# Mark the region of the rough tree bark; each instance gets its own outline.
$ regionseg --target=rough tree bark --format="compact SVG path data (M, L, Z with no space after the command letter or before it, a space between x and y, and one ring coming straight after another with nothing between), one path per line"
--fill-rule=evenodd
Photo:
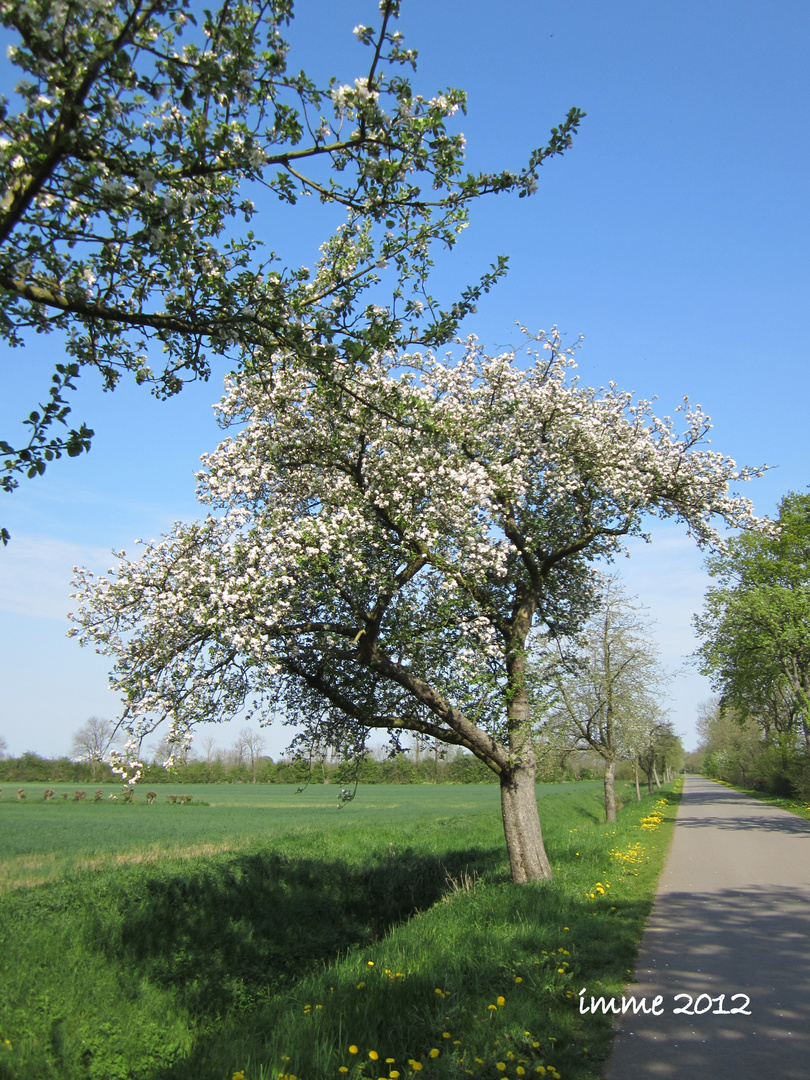
M552 878L551 867L544 848L535 791L536 760L531 728L531 710L526 681L526 666L525 645L533 613L533 606L528 604L516 616L514 625L517 642L508 661L507 723L509 763L500 773L501 806L504 830L513 881L519 884Z

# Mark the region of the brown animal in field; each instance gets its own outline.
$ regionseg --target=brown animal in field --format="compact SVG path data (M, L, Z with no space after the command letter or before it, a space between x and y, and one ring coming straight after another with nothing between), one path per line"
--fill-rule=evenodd
M167 796L168 802L171 804L175 804L177 801L177 796L173 794L171 794Z
M179 800L181 804L187 804L192 802L192 795L182 795Z
M51 801L55 793L56 792L52 789L49 788L44 791L44 796L43 794L44 801Z
M150 805L154 803L157 797L157 793L153 791L149 791L146 795L146 799L148 804Z
M125 803L132 803L135 799L135 791L133 787L127 787L124 792L123 795Z
M26 799L26 794L24 789L20 788L17 792L17 800L22 801Z
M82 790L77 790L74 792L73 801L76 802L85 801L86 797L86 791Z
M93 802L101 801L103 798L103 794L104 794L102 789L96 789L94 793Z

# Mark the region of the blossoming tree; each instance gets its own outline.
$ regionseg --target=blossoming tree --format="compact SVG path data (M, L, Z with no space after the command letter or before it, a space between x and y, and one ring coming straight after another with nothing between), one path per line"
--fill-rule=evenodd
M527 676L527 645L533 626L570 633L589 609L589 560L615 553L625 535L641 533L645 514L679 517L700 543L714 543L713 515L735 526L754 523L747 501L728 493L728 483L749 475L720 455L700 447L709 425L703 412L683 405L684 434L613 386L599 391L580 385L573 373L573 358L554 333L532 340L527 356L488 356L470 339L459 359L376 353L362 369L333 370L331 378L276 357L272 376L234 378L220 406L222 424L236 429L203 464L198 497L212 509L204 521L177 524L172 532L100 579L79 571L75 635L114 659L112 682L122 694L133 747L162 718L169 722L171 742L181 745L198 722L225 720L245 705L265 723L280 715L301 724L306 736L359 751L371 729L385 729L395 741L409 731L465 748L499 776L506 841L515 882L549 877L535 797L535 760Z
M28 432L22 443L0 440L0 487L11 491L21 474L37 476L54 457L87 451L93 432L85 425L68 430L69 396L82 369L95 367L109 390L127 372L162 396L176 393L187 379L206 378L214 355L239 368L262 364L275 348L302 352L327 367L337 354L356 361L374 349L417 342L433 345L451 339L459 321L506 268L503 257L453 303L442 306L426 290L434 245L452 246L466 223L469 203L490 192L533 193L542 161L567 149L582 114L575 108L518 172L464 174L464 137L447 129L448 118L465 106L464 92L452 89L428 99L416 93L404 72L417 61L393 27L401 0L381 0L378 27L356 26L355 35L370 53L361 76L346 86L291 71L284 31L292 16L292 0L224 0L210 8L179 0L0 0L0 23L14 37L7 56L23 75L11 100L0 102L0 339L16 347L32 332L63 334L68 356L55 367L49 391L24 422ZM278 209L309 197L335 208L316 268L287 268L252 230L278 230ZM152 371L153 355L161 357L162 370Z

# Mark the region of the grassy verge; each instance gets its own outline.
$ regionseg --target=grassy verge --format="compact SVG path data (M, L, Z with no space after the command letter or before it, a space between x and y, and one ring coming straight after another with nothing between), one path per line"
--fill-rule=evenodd
M599 787L555 788L541 803L545 839L556 872L552 882L516 888L508 880L500 821L495 807L434 817L404 815L349 825L350 815L333 819L335 826L292 829L276 842L208 856L119 866L7 892L0 901L0 936L4 969L0 978L0 1076L5 1080L229 1080L242 1073L246 1080L339 1079L561 1076L563 1080L594 1080L608 1046L609 1018L579 1015L577 993L620 995L629 976L671 835L677 791L628 801L615 827L600 823Z
M787 811L806 820L810 820L810 803L804 800L779 796L770 793L749 789L720 780L710 778L716 782L765 803Z

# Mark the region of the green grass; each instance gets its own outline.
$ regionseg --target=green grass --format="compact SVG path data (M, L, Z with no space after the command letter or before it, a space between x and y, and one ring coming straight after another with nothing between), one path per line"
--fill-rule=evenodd
M21 803L7 792L0 802L0 889L44 883L77 869L99 869L107 865L148 862L167 857L192 856L247 850L263 844L313 843L317 849L324 835L350 858L354 835L368 828L397 830L402 823L441 822L454 815L499 811L499 791L497 785L380 785L360 786L357 799L337 811L338 785L312 785L299 792L293 785L185 785L158 789L155 805L146 805L145 792L139 789L136 804L110 803L109 795L122 793L120 785L101 785L102 801L72 802L76 784L31 784L23 786L27 797ZM595 816L603 785L597 780L574 785L539 785L539 798L556 797L576 790L593 792ZM167 802L170 794L191 795L194 801L189 807ZM44 802L43 795L48 787L55 792L52 802ZM85 788L91 801L96 787Z
M0 1077L4 1080L228 1080L242 1069L247 1080L391 1077L535 1076L537 1068L556 1069L564 1080L594 1078L608 1046L608 1018L578 1015L577 993L622 994L671 833L674 802L672 795L661 825L650 831L639 826L660 796L628 801L616 827L601 824L601 784L538 787L545 838L556 876L548 883L514 888L509 879L496 790L490 787L368 787L338 812L335 788L310 788L297 798L290 789L204 786L198 793L210 806L44 803L0 804L0 855L25 858L26 835L38 858L54 855L50 881L32 887L10 880L1 901L0 1045ZM224 846L210 855L195 852L205 842ZM637 853L631 861L610 856L610 850ZM138 854L175 850L151 862ZM82 868L90 856L99 860L92 871Z
M735 790L765 803L787 811L810 821L810 802L806 800L798 800L792 797L786 797L747 788L714 778L708 778Z

